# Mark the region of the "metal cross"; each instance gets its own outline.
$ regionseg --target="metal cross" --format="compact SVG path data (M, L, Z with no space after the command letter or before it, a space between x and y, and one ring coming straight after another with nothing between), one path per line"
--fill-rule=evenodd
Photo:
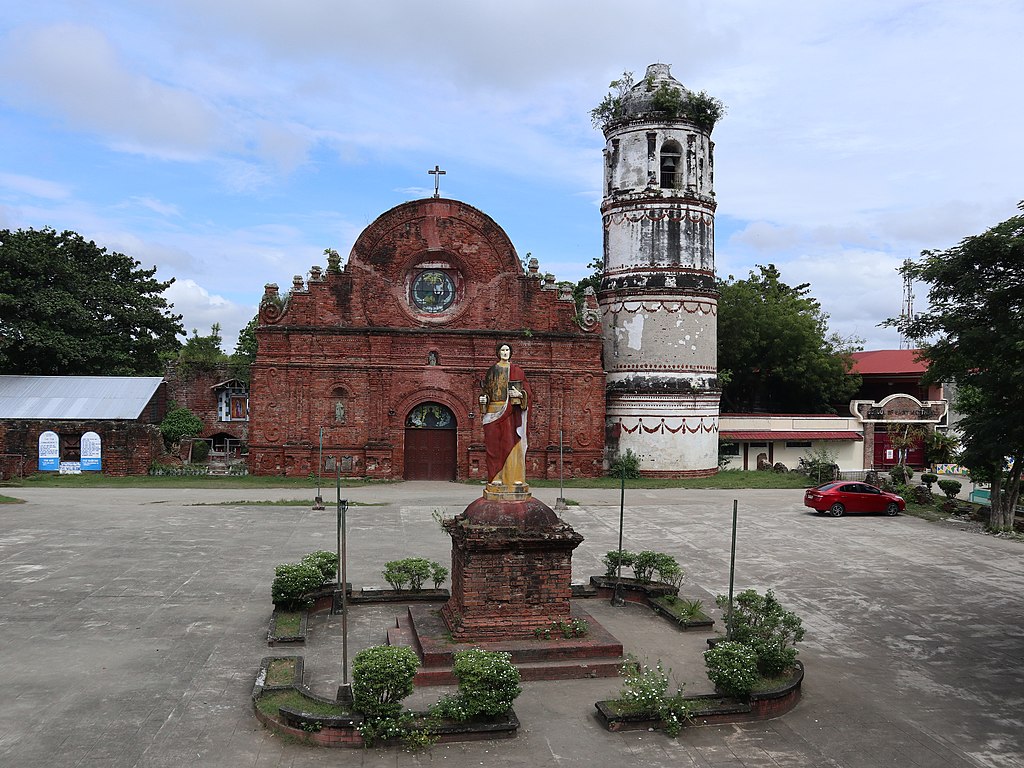
M439 169L439 165L435 165L435 169L427 171L429 174L434 176L435 190L433 197L438 198L439 196L439 189L440 175L445 175L447 171Z

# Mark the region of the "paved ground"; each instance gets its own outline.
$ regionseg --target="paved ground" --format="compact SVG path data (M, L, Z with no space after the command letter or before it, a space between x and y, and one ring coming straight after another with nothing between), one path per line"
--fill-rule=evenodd
M688 571L684 595L710 603L727 589L732 498L739 499L737 587L773 588L808 628L800 653L807 669L803 701L785 718L758 724L687 729L676 741L654 732L607 733L592 718L593 702L616 694L616 680L529 683L515 707L525 727L515 740L439 746L418 757L398 751L317 750L283 742L263 729L251 715L249 696L260 657L289 652L265 646L274 565L335 545L335 511L194 503L295 496L296 491L11 490L27 504L0 506L0 765L21 768L77 766L216 766L437 765L723 766L951 767L1024 766L1024 545L903 516L825 518L806 513L798 491L627 491L625 548L669 551ZM407 483L346 491L353 502L381 502L382 506L353 506L349 513L350 578L357 586L381 584L379 573L385 560L416 555L447 561L450 543L430 515L435 508L456 514L479 490L453 484ZM705 636L679 633L644 610L591 600L586 607L638 655L663 659L692 692L708 688L699 656ZM617 545L618 492L572 490L565 494L581 502L563 515L586 538L573 560L576 581L600 572L600 556ZM341 677L338 620L323 616L313 624L306 675L326 693ZM380 642L396 606L364 606L353 610L351 649ZM558 491L542 489L537 495L552 505Z

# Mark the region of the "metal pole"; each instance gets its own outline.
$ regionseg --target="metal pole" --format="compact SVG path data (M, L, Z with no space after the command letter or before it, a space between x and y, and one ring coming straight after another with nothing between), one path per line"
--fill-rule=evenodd
M626 473L625 462L622 462L621 484L620 497L620 512L619 527L617 567L616 582L611 604L615 606L621 606L625 604L621 593L622 547L624 520L624 497Z
M340 462L336 462L336 481L339 565L339 587L341 591L342 635L342 654L343 658L342 679L342 684L339 688L337 698L340 703L350 703L352 699L351 687L348 678L348 632L347 609L347 552L346 529L346 515L348 504L348 499L342 499L340 494L341 486Z
M728 613L726 627L726 638L732 640L733 606L734 580L736 548L738 501L734 499L733 505L731 551L729 579Z
M563 473L564 463L563 440L563 430L559 429L559 457L560 491L559 496L556 502L555 508L564 511L567 507L564 496L564 484Z
M323 463L323 427L321 426L319 430L319 452L317 476L317 492L313 507L314 510L323 510L324 508L321 490L321 478Z

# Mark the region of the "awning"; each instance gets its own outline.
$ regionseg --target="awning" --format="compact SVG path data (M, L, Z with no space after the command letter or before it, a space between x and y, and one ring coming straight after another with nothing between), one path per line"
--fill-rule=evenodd
M863 441L862 433L850 431L756 431L720 430L720 438L735 441L754 441L759 442L824 440L839 441L844 440Z

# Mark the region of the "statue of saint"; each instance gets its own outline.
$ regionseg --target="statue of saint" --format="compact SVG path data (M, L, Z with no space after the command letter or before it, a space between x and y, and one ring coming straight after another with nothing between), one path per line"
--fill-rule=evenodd
M479 399L485 438L488 488L496 492L528 490L526 484L527 417L532 394L524 372L519 366L511 362L511 346L503 342L496 345L498 360L487 372L482 387L483 393Z

